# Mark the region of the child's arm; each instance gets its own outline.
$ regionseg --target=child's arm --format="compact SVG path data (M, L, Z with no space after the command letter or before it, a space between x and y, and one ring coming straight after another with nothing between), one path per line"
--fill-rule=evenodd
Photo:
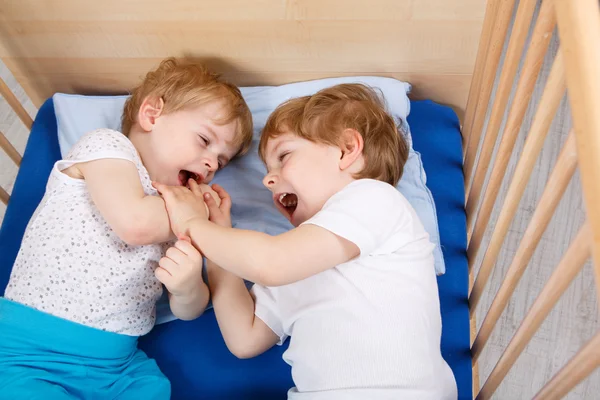
M99 159L93 161L75 164L62 172L74 178L84 179L91 197L96 206L109 225L121 239L130 245L141 245L164 242L174 238L170 226L168 217L163 199L158 196L148 196L144 193L137 169L132 162L120 159Z
M255 316L255 304L242 279L222 269L212 261L208 260L207 265L208 279L214 308L218 324L227 346L232 353L239 358L250 358L262 353L277 343L278 337L264 322ZM226 227L231 226L230 215L231 200L226 191L217 185L213 185L213 189L218 193L222 203L218 207L212 198L207 198L206 203L209 207L211 221Z
M278 286L298 281L343 263L359 255L360 251L356 244L316 225L304 225L277 236L271 236L258 232L221 227L202 218L202 193L196 184L190 185L191 191L185 188L171 187L154 184L164 197L174 232L184 232L191 237L192 241L206 256L223 268L241 277L266 286ZM190 218L194 213L195 208L198 216Z
M164 257L159 261L159 266L155 271L155 275L160 282L164 284L169 293L169 302L172 313L178 318L184 320L191 320L200 316L206 308L209 298L209 290L202 278L202 256L193 246L190 242L189 238L181 238L174 246L168 249Z
M245 285L242 279L222 269L212 262L208 260L207 265L208 278L214 310L221 333L230 352L239 358L250 358L261 354L276 344L279 340L276 334L260 319L255 316L255 305L254 300Z

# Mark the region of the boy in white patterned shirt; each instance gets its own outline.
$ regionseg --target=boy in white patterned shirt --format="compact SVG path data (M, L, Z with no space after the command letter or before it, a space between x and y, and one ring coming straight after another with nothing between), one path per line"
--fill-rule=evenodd
M215 187L222 200L220 207L191 183L189 189L155 185L164 197L174 231L191 237L193 243L208 259L208 277L215 313L226 344L232 353L242 358L255 356L291 337L290 346L282 357L291 365L295 387L288 392L289 399L370 399L455 399L457 395L453 374L440 352L441 320L433 254L433 245L410 204L394 187L400 178L409 149L377 95L364 85L333 86L314 95L291 100L278 107L270 117L263 131L259 149L269 171L263 182L272 192L275 206L297 228L277 236L230 228L229 209L231 202L225 190ZM256 282L251 292L247 293L241 277ZM208 205L211 214L208 222L202 198Z
M204 311L209 295L201 276L202 257L185 257L186 253L194 250L189 242L180 239L167 253L172 263L158 262L174 239L163 200L151 185L152 180L171 185L185 185L191 177L208 193L211 189L205 185L232 158L245 152L252 141L251 114L238 89L200 66L167 59L154 71L148 73L141 85L134 90L124 108L122 132L102 129L86 134L61 161L56 163L50 175L45 195L28 225L4 296L0 301L0 385L6 398L73 398L166 399L170 398L170 385L155 363L137 348L137 337L149 332L155 324L155 304L162 292L162 283L167 288L172 312L180 319L194 319Z

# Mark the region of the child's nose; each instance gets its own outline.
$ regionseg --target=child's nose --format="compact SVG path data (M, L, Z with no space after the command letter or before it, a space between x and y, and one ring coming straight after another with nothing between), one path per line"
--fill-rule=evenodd
M266 175L263 181L264 186L265 186L270 189L277 183L277 179L275 174L269 173L271 174Z
M218 167L218 162L216 157L212 156L209 156L204 159L204 164L207 169L212 172L213 171L215 171Z

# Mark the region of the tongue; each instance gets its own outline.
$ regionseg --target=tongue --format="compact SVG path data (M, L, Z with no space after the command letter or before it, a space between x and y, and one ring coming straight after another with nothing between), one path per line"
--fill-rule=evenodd
M189 178L189 174L185 171L181 170L183 171L180 171L178 177L179 177L179 181L182 186L186 186Z
M282 202L285 207L297 206L297 195L291 193L286 195Z

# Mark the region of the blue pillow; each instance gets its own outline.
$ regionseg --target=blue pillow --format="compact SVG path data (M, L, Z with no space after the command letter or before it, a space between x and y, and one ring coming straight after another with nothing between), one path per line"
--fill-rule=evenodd
M441 250L436 212L432 196L426 185L426 177L421 160L420 155L413 150L409 127L406 121L410 108L410 103L407 95L410 85L390 78L374 77L345 77L303 82L274 87L262 87L240 88L253 116L254 128L254 139L250 150L247 155L233 161L224 169L218 172L213 181L223 186L231 195L233 201L232 220L235 227L260 231L273 235L287 231L293 226L273 207L271 193L261 184L266 170L257 153L258 142L260 133L272 111L284 101L295 97L312 94L321 89L340 83L361 82L378 89L384 98L389 112L403 129L406 139L409 144L409 155L402 178L397 187L415 209L429 235L432 242L436 245L434 252L436 274L441 275L446 271ZM119 130L122 111L127 96L90 96L55 94L53 97L58 125L58 135L61 152L64 156L73 144L85 133L98 128L108 128ZM159 323L174 319L165 304L161 302L157 310Z

